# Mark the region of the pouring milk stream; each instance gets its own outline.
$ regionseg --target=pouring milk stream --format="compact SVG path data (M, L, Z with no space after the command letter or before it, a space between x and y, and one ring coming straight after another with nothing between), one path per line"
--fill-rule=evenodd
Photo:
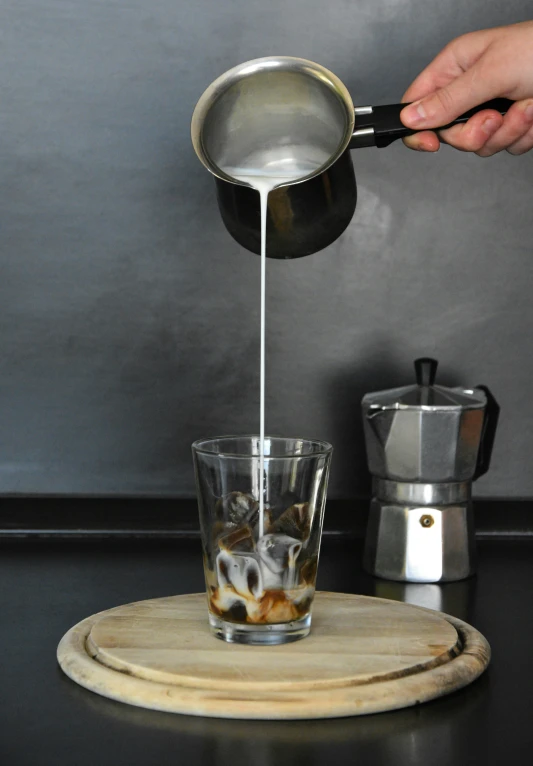
M233 178L246 184L257 190L260 195L261 225L260 314L260 418L259 495L259 538L264 534L264 492L265 478L264 474L265 418L265 348L266 326L266 264L268 196L272 190L285 184L292 183L311 174L325 163L328 158L327 153L317 147L305 145L290 145L272 148L266 147L254 152L244 159L239 167L221 165L222 170Z

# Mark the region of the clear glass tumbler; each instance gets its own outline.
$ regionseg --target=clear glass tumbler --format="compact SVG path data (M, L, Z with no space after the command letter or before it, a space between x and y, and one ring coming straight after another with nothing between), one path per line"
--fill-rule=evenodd
M328 443L314 440L274 437L265 437L264 458L264 510L260 515L260 441L258 436L229 436L196 441L192 446L195 469L210 623L213 633L225 641L252 644L279 644L300 639L309 634L332 447Z

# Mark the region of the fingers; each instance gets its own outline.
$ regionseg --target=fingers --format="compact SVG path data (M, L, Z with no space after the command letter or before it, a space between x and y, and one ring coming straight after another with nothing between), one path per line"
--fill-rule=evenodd
M445 48L420 74L413 82L404 94L401 100L403 102L416 102L428 96L432 93L448 84L463 73L463 69L459 66L450 51Z
M466 123L454 126L444 131L440 131L439 135L442 141L462 151L479 153L487 143L496 133L502 126L504 122L504 117L494 110L483 110L469 119Z
M533 126L533 99L524 101L516 102L509 110L501 126L491 136L479 150L474 150L482 157L489 157L505 149L509 149L513 146L518 145L521 139L526 137ZM520 146L518 146L519 152L514 151L510 153L523 153ZM527 139L524 145L527 146ZM524 151L529 150L525 147Z
M439 89L447 85L466 71L482 56L495 35L495 30L489 29L463 35L451 41L420 74L413 82L404 94L402 101L407 102L417 101L424 98Z
M433 152L438 150L441 141L463 151L479 152L504 123L504 117L494 110L483 110L471 118L467 123L454 126L444 131L439 131L438 137L434 132L426 131L416 133L404 139L404 143L410 148L425 151Z
M430 131L422 131L404 139L404 143L410 148L420 151L436 152L439 147L439 140L464 152L474 152L481 157L489 157L505 149L512 154L522 154L533 148L533 99L514 103L505 117L492 110L484 110L473 116L467 123L454 126L444 131L440 131L438 136Z
M423 129L434 128L448 124L465 112L491 98L501 95L498 78L495 73L489 71L482 58L464 73L433 93L424 98L409 105L402 110L400 117L403 124L410 128Z
M403 139L404 144L409 148L419 151L434 152L438 151L440 144L439 138L433 131L423 131L414 134Z
M415 135L405 138L404 143L409 147L424 151L437 151L440 140L461 150L474 152L483 157L487 157L505 149L514 154L521 154L533 148L533 96L527 67L531 61L533 38L533 21L519 24L474 32L453 40L415 80L404 95L403 101L413 101L403 109L400 116L404 126L417 131ZM497 96L505 96L517 100L505 117L487 110L473 116L467 123L444 130L435 130L453 122L463 113Z
M531 129L519 140L506 149L511 155L520 155L525 153L533 148L533 128L529 128Z

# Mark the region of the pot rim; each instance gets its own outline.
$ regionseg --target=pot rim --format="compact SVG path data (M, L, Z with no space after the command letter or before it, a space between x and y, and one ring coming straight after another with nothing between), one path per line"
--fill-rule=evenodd
M279 184L275 188L299 184L318 176L331 167L350 145L354 129L355 113L353 102L348 89L336 75L321 65L303 58L284 56L272 56L250 60L228 70L211 83L201 96L193 112L191 124L191 137L194 149L201 162L213 175L221 180L237 185L253 188L250 184L234 178L226 173L211 160L203 144L202 130L207 114L216 101L235 83L263 71L284 69L295 72L299 71L318 80L329 88L338 98L344 107L346 116L345 132L336 150L324 164L306 176Z

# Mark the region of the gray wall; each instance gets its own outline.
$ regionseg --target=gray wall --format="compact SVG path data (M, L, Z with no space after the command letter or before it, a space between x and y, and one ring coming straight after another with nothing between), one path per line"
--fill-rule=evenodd
M529 2L392 0L194 0L0 0L0 492L193 494L190 441L204 435L258 430L258 335L259 259L239 249L226 233L218 217L212 180L191 151L188 123L196 100L212 79L240 61L273 53L303 56L318 61L341 76L358 104L396 101L416 74L451 37L472 29L526 19ZM348 232L328 250L298 261L268 263L268 431L330 439L336 449L331 495L350 496L367 488L357 402L365 391L410 381L412 358L426 353L441 359L443 383L490 384L503 408L491 473L477 484L478 495L533 496L532 330L533 326L533 156L481 159L444 148L435 156L420 155L396 144L385 150L367 149L354 153L361 200Z

